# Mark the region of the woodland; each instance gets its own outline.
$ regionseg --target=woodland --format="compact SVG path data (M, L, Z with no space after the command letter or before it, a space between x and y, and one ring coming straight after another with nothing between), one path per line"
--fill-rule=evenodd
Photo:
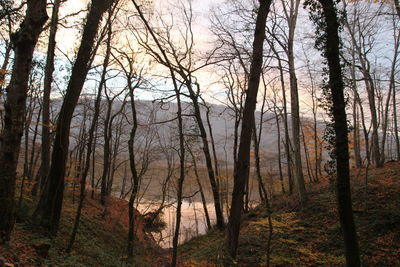
M400 266L400 146L398 116L400 73L400 4L397 0L33 0L0 0L0 266L317 266Z

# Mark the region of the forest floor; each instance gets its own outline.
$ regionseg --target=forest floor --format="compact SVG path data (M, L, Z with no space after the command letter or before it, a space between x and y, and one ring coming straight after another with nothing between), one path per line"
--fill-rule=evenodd
M301 209L295 196L277 196L272 201L272 209L273 231L271 243L270 266L344 266L344 257L342 237L337 213L335 192L328 180L324 179L320 183L308 185L309 201L307 206ZM352 178L353 206L358 235L363 266L400 266L400 162L388 162L383 169L369 169L367 193L365 196L365 170L352 169ZM267 266L267 243L269 231L267 214L262 206L243 216L237 258L232 266ZM224 242L224 233L213 231L206 235L195 238L180 247L179 252L182 266L221 266L223 259L222 254Z
M28 196L25 196L18 214L18 218L9 244L5 246L0 246L0 256L11 266L95 266L163 266L170 260L166 258L166 251L158 246L149 234L145 233L145 224L140 216L136 225L136 238L133 258L129 260L126 254L128 226L128 201L111 197L109 198L106 211L99 203L99 199L92 199L87 196L74 246L70 254L65 253L71 233L75 218L76 210L78 203L78 197L72 198L72 194L65 198L58 235L54 240L47 236L36 226L30 220L28 214L32 213L33 204Z
M161 248L155 244L150 235L145 233L144 223L141 219L137 226L137 237L134 259L128 260L126 256L126 246L128 219L126 201L110 197L106 214L98 200L87 198L75 244L71 254L65 252L73 225L77 204L77 197L72 198L70 194L65 200L60 228L57 238L53 240L43 235L38 228L31 223L28 216L32 211L32 201L28 196L24 197L18 213L18 221L14 229L11 242L6 246L0 246L0 254L10 266L166 266L170 260L169 251ZM342 237L336 209L336 199L334 191L327 178L319 182L308 186L309 201L307 206L301 209L295 196L279 195L272 200L272 209L273 231L271 243L270 266L344 266ZM388 162L383 169L369 169L367 195L365 195L365 170L352 170L352 185L354 208L363 266L400 266L400 162ZM266 248L269 233L267 213L261 206L243 215L237 259L232 266L266 266L267 259ZM193 239L179 247L179 266L221 266L223 259L224 232L213 231Z

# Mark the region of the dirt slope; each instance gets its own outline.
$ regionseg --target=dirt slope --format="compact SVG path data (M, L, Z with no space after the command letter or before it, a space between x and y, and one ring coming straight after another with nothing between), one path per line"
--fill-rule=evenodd
M69 196L64 202L63 212L59 232L56 239L52 240L44 235L39 228L30 222L28 214L32 212L33 202L26 196L19 211L19 221L15 227L10 244L6 246L0 246L0 257L11 266L137 266L165 266L168 261L165 255L166 251L157 246L150 235L145 232L143 218L138 216L136 232L137 239L134 259L128 260L126 256L126 244L128 225L128 205L126 201L110 197L106 212L97 199L92 200L88 197L84 208L80 226L72 253L68 256L65 252L73 225L78 198Z
M335 194L327 179L308 187L310 198L309 204L305 209L301 210L295 197L279 196L273 200L273 227L271 261L271 266L344 266L342 237L337 215ZM365 170L352 170L352 181L353 199L356 223L358 230L362 261L364 266L400 266L400 162L388 162L383 169L369 169L367 193L365 196ZM266 266L266 243L269 229L266 214L264 208L260 207L244 216L241 232L237 262L233 266ZM199 237L183 245L180 249L181 266L220 266L223 256L222 251L224 239L224 233L212 232L205 236Z

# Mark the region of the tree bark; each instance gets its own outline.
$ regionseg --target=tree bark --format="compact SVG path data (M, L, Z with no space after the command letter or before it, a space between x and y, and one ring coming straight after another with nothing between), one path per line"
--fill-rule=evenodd
M191 100L192 100L194 110L194 114L198 125L203 146L203 150L205 158L207 169L212 191L217 222L218 229L222 231L224 228L224 222L223 213L221 207L220 197L218 185L216 180L215 173L213 166L211 154L208 141L207 134L202 118L201 113L200 106L198 100L199 96L198 93L194 92L191 81L188 80L186 75L181 74L183 78L186 78L186 85L189 91Z
M207 204L204 192L202 185L200 181L200 176L199 176L197 164L196 159L194 154L190 148L190 146L187 146L187 149L189 153L191 156L194 169L195 176L197 183L199 187L200 194L203 207L206 221L207 226L208 230L211 230L212 225L211 224L210 218L207 206Z
M12 46L11 42L6 42L6 49L4 55L4 60L0 70L0 102L3 98L4 101L4 96L3 87L5 83L5 79L10 58L12 47ZM4 132L3 131L4 125L4 110L0 109L0 133Z
M300 200L302 206L306 204L307 198L304 178L302 166L301 152L300 137L300 125L299 104L298 87L294 59L294 37L297 19L298 9L300 0L291 0L289 13L287 17L289 28L288 40L287 47L288 45L287 51L290 82L291 107L292 131L293 158L294 162L294 173Z
M42 0L33 0L27 2L27 6L26 15L19 30L11 37L15 52L13 68L10 82L6 90L7 94L7 99L5 105L4 130L0 138L0 219L0 243L8 241L14 224L14 199L16 176L16 171L18 162L20 146L22 137L25 118L25 109L28 86L28 81L31 68L34 49L44 24L48 17L46 11L46 1Z
M253 46L253 51L250 72L250 76L243 114L242 126L240 140L238 156L241 160L237 163L234 179L234 183L230 213L229 218L225 248L228 255L232 258L236 257L237 251L240 227L241 214L243 206L243 201L244 189L247 178L249 172L250 150L253 126L255 122L254 113L256 105L258 89L260 82L260 75L262 70L263 56L263 45L265 37L265 33L266 19L269 12L272 0L259 0L260 4L257 15Z
M270 42L270 46L273 52L277 59L279 73L282 93L283 100L283 117L285 137L285 150L287 165L287 173L288 179L289 195L293 194L294 184L292 172L292 160L290 150L291 145L290 144L290 139L288 122L287 101L286 94L286 90L282 61L278 52L275 48L273 44L273 43Z
M86 145L86 155L85 166L82 174L80 178L80 197L78 207L75 218L74 226L71 235L66 251L67 253L71 252L74 244L78 228L79 228L80 220L86 194L86 179L90 168L92 153L94 157L96 138L96 130L98 126L98 120L100 115L101 97L105 79L101 79L103 82L100 82L94 104L94 111L92 120L91 125L89 129L88 136L88 141ZM106 58L103 63L103 70L102 75L105 75L105 70L108 64L108 60Z
M372 152L373 160L377 168L378 167L383 167L381 160L381 157L379 141L379 133L378 135L379 125L375 101L376 95L375 96L376 90L373 78L370 71L370 63L366 54L362 50L360 46L360 42L357 42L355 34L357 29L350 27L349 22L345 19L345 25L348 30L350 34L352 43L357 53L357 55L361 64L361 68L360 69L364 79L365 85L367 92L371 116L372 130L372 135L371 139L372 145ZM346 9L346 1L344 1L345 7Z
M51 20L50 29L50 33L48 41L47 56L46 60L44 81L43 96L42 124L42 139L41 137L42 144L41 151L40 184L44 185L47 178L50 166L50 152L51 146L50 127L50 99L51 87L53 79L54 63L56 40L55 41L58 24L58 14L61 0L55 0L54 2Z
M130 166L132 177L132 189L131 194L129 200L129 221L128 240L127 253L129 257L133 257L134 237L134 224L136 211L134 209L134 203L136 199L138 193L139 187L139 177L137 171L135 159L135 154L134 145L136 133L138 125L136 109L134 97L134 87L131 82L131 78L129 76L128 80L128 84L133 122L132 128L130 134L130 138L128 142L129 158Z
M339 49L340 45L338 30L339 26L335 5L333 0L319 0L322 6L324 16L326 25L326 56L329 68L329 86L331 91L333 103L333 111L335 134L335 143L337 174L337 191L338 207L341 227L343 232L346 258L346 265L354 267L360 266L359 250L355 223L354 222L351 195L349 165L348 136L347 120L346 117L344 93L344 85L342 77L342 70L340 60L340 53Z
M171 68L171 73L174 83L175 92L177 100L177 105L178 109L177 114L178 123L179 141L180 172L178 181L177 196L177 204L176 219L175 230L173 238L172 263L172 267L177 266L177 254L179 238L180 227L181 215L181 210L183 189L183 185L185 177L185 154L184 135L183 128L182 109L179 89L176 83L176 79L173 71Z
M391 94L393 94L393 113L395 117L397 115L395 94L396 86L395 76L398 56L398 52L400 45L400 31L397 30L395 22L393 22L394 32L394 52L391 68L389 86L389 90L387 98L385 107L384 114L382 121L383 134L381 148L381 164L383 167L385 159L385 146L388 124L389 107L391 98ZM397 121L396 117L394 123L394 128L396 142L396 146L398 143ZM399 154L398 150L397 151Z
M397 160L400 161L400 143L399 132L397 116L397 112L396 93L396 89L394 86L393 91L393 100L392 98L393 104L393 116L394 126L393 124L395 137L396 146L396 150Z
M51 166L49 172L49 177L46 184L38 205L38 214L40 217L40 224L54 235L57 233L62 206L64 186L64 180L68 153L70 126L73 113L81 92L89 69L93 46L102 15L112 4L116 0L107 0L103 1L97 0L92 0L92 4L89 12L83 32L81 43L68 85L66 94L62 105L57 123L56 133L52 155Z

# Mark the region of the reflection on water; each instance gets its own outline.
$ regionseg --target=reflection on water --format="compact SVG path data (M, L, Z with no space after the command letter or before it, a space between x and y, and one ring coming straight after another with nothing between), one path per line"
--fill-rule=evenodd
M207 225L204 212L203 204L200 202L194 202L182 201L182 210L179 241L180 244L196 236L205 234L207 230ZM167 248L172 247L172 243L176 220L176 203L167 203L165 208L163 210L162 220L166 223L166 228L159 233L153 233L153 235L156 240L162 247ZM140 203L137 208L143 215L147 212L156 210L159 207L160 203ZM210 203L207 206L212 226L216 222L215 215L214 205Z

